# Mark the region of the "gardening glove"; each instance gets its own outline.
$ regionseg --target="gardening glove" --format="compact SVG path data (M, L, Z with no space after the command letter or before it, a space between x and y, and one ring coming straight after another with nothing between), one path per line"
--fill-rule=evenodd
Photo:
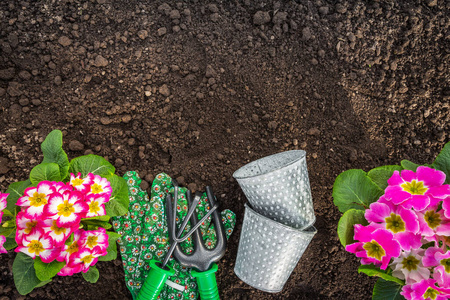
M129 210L126 215L112 218L114 229L123 236L118 240L125 273L126 284L135 300L150 269L149 261L153 259L163 260L170 246L169 235L165 210L165 198L168 193L173 194L174 187L171 178L166 174L162 173L157 175L152 185L150 199L147 193L140 188L141 181L136 172L129 171L123 176L127 181L130 199ZM190 274L190 269L182 266L172 257L167 264L175 270L175 275L169 277L160 294L159 299L198 299L198 289L196 281ZM217 241L215 230L210 216L200 227L206 248L214 248ZM187 213L188 207L186 196L187 188L179 188L177 203L177 215L176 222L179 227ZM227 238L231 235L235 225L235 214L229 210L223 210L221 215ZM200 219L209 211L210 205L204 192L195 211ZM194 251L193 242L189 238L181 244L183 251L188 254ZM188 222L184 233L192 228Z

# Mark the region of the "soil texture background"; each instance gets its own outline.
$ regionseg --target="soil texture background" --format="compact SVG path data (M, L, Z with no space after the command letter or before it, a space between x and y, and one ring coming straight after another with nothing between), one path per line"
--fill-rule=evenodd
M165 172L193 190L203 190L207 184L213 187L223 208L231 208L237 214L237 225L216 275L222 299L370 299L375 279L357 273L358 260L341 246L336 233L337 223L341 215L334 205L331 196L334 179L342 171L353 168L368 170L381 165L398 164L403 158L419 163L431 163L449 138L449 107L450 3L444 0L400 1L325 0L273 1L232 0L228 1L47 0L35 1L3 0L0 5L0 189L4 192L10 183L27 178L31 169L41 161L40 143L52 129L61 129L64 134L64 147L70 159L89 152L106 157L122 176L126 170L136 170L144 180L143 187L148 188L157 173ZM292 149L306 149L318 232L281 292L276 294L261 292L240 281L233 272L246 199L231 174L246 163L268 155ZM97 284L88 284L79 273L71 277L56 277L54 281L21 297L14 287L11 269L15 253L0 254L0 299L132 299L125 285L121 260L97 263L101 276Z

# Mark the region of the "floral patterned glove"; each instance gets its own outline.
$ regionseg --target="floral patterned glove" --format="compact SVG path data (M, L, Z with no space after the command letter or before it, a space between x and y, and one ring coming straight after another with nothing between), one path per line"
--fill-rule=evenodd
M151 187L151 197L140 188L141 180L136 172L130 171L123 176L127 181L130 199L129 210L126 215L112 218L114 229L123 236L118 240L125 273L126 284L135 300L144 282L150 268L149 263L151 259L163 260L170 246L167 222L165 215L165 198L168 193L174 194L172 180L167 174L162 173L157 175ZM182 266L175 260L171 258L168 263L176 272L174 276L169 277L158 299L198 299L199 295L196 280L190 275L190 269ZM214 248L217 241L215 229L210 216L200 227L206 248ZM188 207L186 196L187 188L179 188L178 196L177 215L176 223L179 227L187 213ZM235 214L229 210L223 210L221 214L226 233L227 240L233 231L235 224ZM196 208L199 220L209 211L210 207L205 192ZM180 245L184 252L188 254L194 251L193 242L189 238ZM191 226L186 226L185 232L189 231Z

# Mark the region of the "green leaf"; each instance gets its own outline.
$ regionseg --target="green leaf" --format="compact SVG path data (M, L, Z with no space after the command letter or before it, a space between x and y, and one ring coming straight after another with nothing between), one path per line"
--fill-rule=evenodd
M104 221L106 222L110 220L110 216L106 215L102 216L98 216L86 218L82 218L81 221L90 221L95 220Z
M90 226L89 230L96 230L100 227L107 229L111 228L113 226L109 223L104 221L96 220L82 219L81 223L85 226Z
M112 190L112 194L110 198L110 201L105 204L106 213L111 217L124 215L128 212L129 200L128 187L125 179L114 174L112 175L104 176L110 183Z
M45 180L50 181L58 181L62 180L59 167L56 163L41 163L33 168L30 173L30 179L32 184L36 186L38 183Z
M15 236L11 237L6 237L6 240L4 244L3 243L3 247L7 250L10 250L17 247L18 246L15 240Z
M84 279L88 282L92 283L96 283L98 281L99 277L99 273L98 269L94 266L90 266L90 267L86 273L82 272L82 275Z
M81 156L71 160L69 168L69 172L76 175L79 171L84 178L88 173L92 173L95 175L99 175L103 177L107 175L114 174L115 170L114 166L107 161L107 160L100 156L89 154L90 155Z
M10 237L14 238L15 237L16 229L15 227L11 228L12 227L5 228L1 227L3 228L0 228L0 235L2 235L6 237Z
M7 209L12 213L16 212L16 208L20 208L16 205L18 199L23 196L25 189L31 186L32 185L30 180L28 178L28 180L11 183L6 191L9 195L7 198Z
M436 158L432 165L433 167L442 171L446 174L446 179L445 183L450 185L450 142L448 142Z
M4 209L3 211L4 215L2 216L7 217L13 217L14 216L8 209Z
M67 177L69 168L69 162L68 157L62 147L63 143L62 136L62 132L59 130L54 130L49 133L44 141L41 145L41 149L43 153L44 157L42 163L56 163L59 167L60 176L61 180L65 179Z
M405 299L400 293L402 289L402 285L400 285L396 283L391 281L387 281L381 278L379 278L376 283L373 290L372 300L405 300Z
M35 287L42 282L37 278L34 267L34 260L29 256L23 253L18 252L13 263L13 272L14 282L17 290L21 295L25 295L31 292Z
M45 263L39 258L41 257L36 257L34 261L34 266L37 278L42 281L46 281L51 279L52 278L65 266L65 262L59 262L55 260L55 261L49 263Z
M386 273L387 272L380 269L380 268L372 264L368 265L360 265L358 269L358 273L364 273L369 276L373 276L380 277L387 281L391 281L401 285L405 285L404 281L400 280L400 279Z
M400 166L396 165L386 165L388 166L383 166L375 168L369 171L367 175L371 178L374 183L377 184L380 189L385 190L388 185L387 181L393 174L395 170L400 171L404 169Z
M356 209L350 209L345 212L339 221L337 230L339 238L341 243L344 247L349 244L351 244L355 242L353 238L354 236L354 225L357 224L367 225L368 223L364 216L364 211Z
M50 280L43 281L39 283L36 287L37 288L41 287L53 281L51 280L53 279L48 279Z
M114 232L107 231L106 233L108 234L108 239L109 245L107 249L107 253L105 256L101 256L97 259L100 261L110 261L116 259L117 255L117 247L116 243L117 239L121 237L121 235Z
M416 172L416 169L421 165L419 165L408 160L402 160L401 162L401 166L406 170L410 170Z
M334 203L342 213L350 209L355 209L364 210L368 208L370 204L378 200L383 193L383 192L367 175L363 170L357 169L351 169L342 173L337 177L333 186L333 193Z

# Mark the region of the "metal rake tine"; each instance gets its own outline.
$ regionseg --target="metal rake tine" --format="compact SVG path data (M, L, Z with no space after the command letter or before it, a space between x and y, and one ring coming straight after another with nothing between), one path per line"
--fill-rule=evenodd
M221 248L226 249L227 240L220 214L216 211L213 214L213 220L215 231L216 231L217 241L215 248ZM216 203L214 194L212 189L209 185L206 188L206 193L208 198L211 205L212 206L216 206L217 204Z

